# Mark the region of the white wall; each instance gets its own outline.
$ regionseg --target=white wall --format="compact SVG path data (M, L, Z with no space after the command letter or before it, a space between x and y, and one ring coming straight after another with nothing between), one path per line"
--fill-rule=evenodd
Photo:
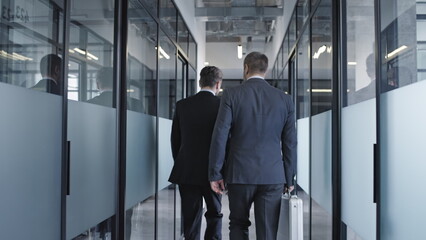
M238 43L206 43L206 60L211 65L219 67L224 72L224 78L237 79L242 78L243 70L243 59L237 59L237 47ZM285 32L289 23L292 13L296 3L296 0L287 0L289 1L284 1L283 16L277 18L275 25L275 34L270 43L266 44L265 49L253 49L257 51L263 51L269 59L269 65L267 77L271 77L270 72L271 71L277 55L283 41Z
M215 66L221 69L224 75L223 78L226 79L241 79L243 75L243 59L237 59L237 49L238 43L232 42L234 43L226 43L212 42L206 44L206 60L210 66Z

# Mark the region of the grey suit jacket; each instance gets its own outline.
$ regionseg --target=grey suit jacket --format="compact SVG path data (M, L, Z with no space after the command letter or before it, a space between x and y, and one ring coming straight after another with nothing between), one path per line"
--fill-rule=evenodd
M296 136L294 106L290 96L271 86L264 80L260 78L251 78L239 86L225 91L222 97L218 115L213 133L209 157L209 181L224 179L226 183L237 184L276 184L287 183L292 186L296 168L296 153L297 141ZM226 154L227 147L229 148Z

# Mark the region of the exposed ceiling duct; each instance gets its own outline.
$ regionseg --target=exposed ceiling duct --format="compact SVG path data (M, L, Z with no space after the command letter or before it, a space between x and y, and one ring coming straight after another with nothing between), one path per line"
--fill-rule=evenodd
M275 31L274 27L277 17L281 17L283 13L283 0L195 0L196 10L196 16L198 20L206 22L206 38L207 42L241 42L241 39L246 39L249 37L255 37L257 40L262 39L263 44L271 40Z

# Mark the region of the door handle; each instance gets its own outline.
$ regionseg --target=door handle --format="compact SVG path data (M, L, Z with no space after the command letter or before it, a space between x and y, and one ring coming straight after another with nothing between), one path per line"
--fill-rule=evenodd
M70 150L71 142L69 141L67 141L66 150L66 186L67 190L66 192L67 196L70 195Z
M379 194L380 186L379 187L380 181L380 163L379 165L380 157L380 150L377 144L375 143L373 147L374 156L373 171L373 182L374 180L373 187L373 202L376 203L378 202L378 198Z

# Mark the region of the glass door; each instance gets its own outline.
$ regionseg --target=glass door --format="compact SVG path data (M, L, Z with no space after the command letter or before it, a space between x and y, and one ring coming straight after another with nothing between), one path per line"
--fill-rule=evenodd
M341 218L346 227L348 239L360 238L367 240L376 239L376 205L373 198L374 194L373 180L374 144L376 144L376 74L374 49L375 45L375 32L374 25L375 21L374 6L374 1L346 0L342 22L343 26L342 39L346 39L342 59L343 67L342 86L341 133L341 156L342 162L341 171Z
M424 139L426 132L426 113L423 109L426 109L426 52L425 48L426 38L426 5L425 1L405 0L395 0L387 1L379 0L380 21L379 25L380 35L379 61L380 67L380 160L379 164L380 174L379 210L380 224L380 239L392 240L401 239L424 239L424 219L426 212L424 201L426 197L426 189L424 185L424 174L426 170Z
M332 104L332 78L334 67L332 63L332 56L333 52L331 27L332 23L332 13L331 0L322 0L313 15L311 22L312 35L311 44L311 85L309 90L303 90L310 92L311 96L310 148L311 186L310 184L311 192L311 239L316 240L323 240L332 239L332 218L333 214L332 187L332 112L331 108Z
M54 240L61 239L62 219L62 177L63 137L62 133L63 125L63 82L64 52L63 27L65 7L63 2L57 2L37 0L29 1L10 1L1 1L0 36L0 161L0 190L1 194L0 215L0 230L2 239L39 239Z
M67 198L67 226L66 239L99 239L111 239L114 234L114 220L116 209L116 200L117 186L116 182L117 164L117 115L115 105L116 98L115 93L117 81L114 77L113 59L114 37L114 14L110 14L115 9L99 1L90 1L83 5L71 4L69 34L69 50L68 101L68 140L70 144L70 173L69 194Z

